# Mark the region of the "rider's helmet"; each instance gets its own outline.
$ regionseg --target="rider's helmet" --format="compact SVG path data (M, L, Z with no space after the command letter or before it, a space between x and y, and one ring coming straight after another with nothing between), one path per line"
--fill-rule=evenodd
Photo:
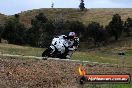
M69 37L70 39L74 39L72 38L76 37L76 33L74 32L69 32L68 38Z
M75 32L71 32L70 31L69 36L74 36L75 38L76 34Z

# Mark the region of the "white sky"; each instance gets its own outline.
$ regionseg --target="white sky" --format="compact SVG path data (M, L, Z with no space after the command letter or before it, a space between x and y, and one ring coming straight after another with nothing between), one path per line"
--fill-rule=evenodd
M18 12L29 10L43 8L51 8L51 3L54 2L54 8L78 8L79 4L80 4L80 0L0 0L0 13L2 13L8 15L12 15L16 13L20 13ZM85 7L88 8L132 8L132 0L84 0L85 4Z

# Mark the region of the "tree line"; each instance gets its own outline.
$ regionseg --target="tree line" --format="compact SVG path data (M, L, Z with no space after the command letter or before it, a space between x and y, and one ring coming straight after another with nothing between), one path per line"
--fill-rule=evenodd
M31 26L30 28L26 28L20 21L20 16L17 14L14 15L14 18L8 19L4 26L0 25L0 40L3 39L7 40L9 44L26 45L28 45L36 47L46 47L50 45L53 37L64 34L66 35L71 31L72 31L76 32L81 42L93 42L93 43L95 46L100 43L102 44L106 44L108 42L112 40L109 40L113 37L116 42L122 35L124 33L128 36L130 36L132 25L132 18L130 18L128 17L126 21L122 21L121 16L118 14L114 14L110 22L105 26L100 25L100 23L96 22L92 22L87 25L84 25L82 22L78 21L72 21L66 20L61 16L59 16L52 20L50 20L42 13L40 13L34 17L31 21Z

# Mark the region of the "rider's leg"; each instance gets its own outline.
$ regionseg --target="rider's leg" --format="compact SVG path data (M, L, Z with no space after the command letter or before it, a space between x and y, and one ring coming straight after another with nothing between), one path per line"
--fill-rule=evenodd
M67 54L66 58L69 59L70 59L73 53L73 51L69 51Z

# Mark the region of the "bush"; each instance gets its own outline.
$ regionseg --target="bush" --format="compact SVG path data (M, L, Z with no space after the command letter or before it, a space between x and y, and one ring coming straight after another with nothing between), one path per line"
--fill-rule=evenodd
M93 41L95 46L97 45L97 43L105 42L107 39L107 34L108 34L106 30L104 30L103 25L102 27L99 23L95 22L93 22L89 24L87 28L87 32L86 30L87 33L86 34L90 37L88 38L92 38Z
M3 36L2 37L7 40L10 44L16 44L21 45L25 44L25 30L26 30L25 26L14 19L11 19L7 21L5 25L4 31L3 32Z
M128 17L124 24L125 28L124 27L124 32L126 32L127 36L130 36L130 32L132 31L132 18L130 18Z
M109 31L110 34L115 37L115 40L119 40L118 39L121 35L124 28L123 23L122 19L121 21L121 16L118 14L114 14L116 15L113 15L112 19L107 27Z

